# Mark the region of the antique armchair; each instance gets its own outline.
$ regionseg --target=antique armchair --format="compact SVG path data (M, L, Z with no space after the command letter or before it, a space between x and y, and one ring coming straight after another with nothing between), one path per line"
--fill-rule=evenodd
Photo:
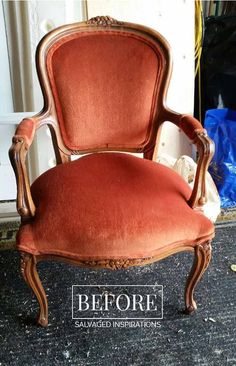
M9 154L15 172L17 184L17 208L22 220L17 239L17 247L21 254L21 270L25 280L32 289L40 305L38 323L46 327L48 323L47 299L36 269L37 263L42 260L59 260L90 267L116 269L147 264L181 251L193 251L194 261L185 289L186 312L190 313L197 309L192 292L208 265L211 257L211 240L214 236L214 226L200 211L207 198L205 180L206 172L214 150L213 144L199 122L191 116L176 113L167 108L165 101L172 67L170 47L164 38L156 31L140 25L117 21L109 17L97 17L85 22L62 26L47 34L39 43L36 54L37 71L44 97L44 109L32 118L26 118L18 125ZM158 144L161 127L164 121L170 121L184 131L198 148L198 164L193 191L179 175L168 168L153 161L154 150ZM50 128L55 152L57 165L40 176L30 186L25 161L27 152L39 127L46 124ZM88 154L72 162L71 154ZM124 152L143 154L143 159Z

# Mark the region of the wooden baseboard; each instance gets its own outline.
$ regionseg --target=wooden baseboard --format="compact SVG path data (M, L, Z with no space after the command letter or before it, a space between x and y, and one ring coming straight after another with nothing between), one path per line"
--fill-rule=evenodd
M15 221L19 221L20 219L19 215L16 210L16 202L14 201L11 201L7 202L0 202L0 222Z

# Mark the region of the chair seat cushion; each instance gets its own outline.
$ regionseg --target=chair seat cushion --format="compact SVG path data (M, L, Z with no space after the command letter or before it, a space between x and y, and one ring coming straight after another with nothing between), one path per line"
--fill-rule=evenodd
M95 153L83 157L75 161L59 165L42 174L32 185L31 189L36 208L36 214L32 221L21 225L17 240L19 249L36 255L49 254L58 255L70 258L87 260L100 259L111 259L142 258L153 257L161 251L180 246L184 243L189 246L193 246L214 236L214 226L203 214L190 208L187 203L191 193L189 186L179 175L170 169L160 164L123 153Z

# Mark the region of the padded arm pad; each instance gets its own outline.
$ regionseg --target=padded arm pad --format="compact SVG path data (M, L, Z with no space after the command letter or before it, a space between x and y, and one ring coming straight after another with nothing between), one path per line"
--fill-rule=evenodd
M192 140L195 140L197 136L197 132L203 132L205 131L203 127L199 121L193 117L189 115L181 115L179 120L178 127L182 130L183 130L186 135Z
M169 109L164 109L163 121L169 121L173 123L182 130L183 130L186 135L192 140L195 140L197 136L197 133L201 132L205 132L205 130L199 121L193 117L189 115L180 114L173 111Z
M18 126L16 130L15 134L13 138L13 142L14 141L21 139L24 139L26 148L29 148L33 140L35 134L36 126L34 119L29 119L25 118L27 119L23 119Z

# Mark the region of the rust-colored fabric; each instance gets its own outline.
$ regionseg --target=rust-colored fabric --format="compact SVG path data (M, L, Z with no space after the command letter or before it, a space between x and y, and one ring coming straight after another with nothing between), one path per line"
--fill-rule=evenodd
M85 156L75 161L55 167L41 175L32 185L32 193L36 208L36 215L32 223L22 225L19 231L17 240L19 249L34 254L55 254L77 259L139 258L153 256L159 249L164 247L169 248L184 242L193 245L214 236L214 228L212 223L202 214L191 209L187 203L191 193L191 189L179 175L167 167L148 160L121 153L98 153Z
M196 136L196 131L204 131L204 129L200 122L196 119L193 117L189 115L182 115L179 124L179 126L191 140L194 140Z
M15 133L14 138L23 138L25 141L27 146L29 147L31 144L33 140L36 128L35 123L33 119L23 119L21 123L18 126Z
M50 49L47 56L47 68L50 82L56 106L57 114L63 140L67 148L74 150L82 150L113 147L134 148L140 148L147 143L153 126L154 114L158 91L165 67L165 61L161 49L157 44L136 34L108 30L104 31L81 32L64 37L55 43Z

